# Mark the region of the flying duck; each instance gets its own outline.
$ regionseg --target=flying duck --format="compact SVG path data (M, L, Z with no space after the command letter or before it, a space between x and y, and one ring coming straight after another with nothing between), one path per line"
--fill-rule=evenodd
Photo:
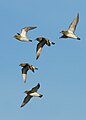
M27 32L30 30L37 28L38 27L25 27L21 29L21 33L16 33L18 34L13 37L20 41L27 42L32 42L32 40L30 40L27 36Z
M72 22L69 27L68 30L64 30L60 32L60 33L64 34L59 38L71 38L79 40L81 39L79 37L74 34L76 33L74 33L79 20L79 12Z
M25 84L27 76L27 71L30 70L33 72L36 70L38 70L38 68L34 66L27 63L22 63L18 66L24 67L22 69L22 76Z
M51 41L46 38L42 37L39 37L35 39L40 43L37 44L36 53L36 61L39 57L41 52L44 45L46 44L47 46L51 46L52 43L54 46L55 43Z
M39 82L37 85L30 90L26 90L24 93L28 94L27 95L24 99L20 107L22 107L28 103L32 97L40 97L40 99L43 95L38 93L37 91L40 87L40 86Z

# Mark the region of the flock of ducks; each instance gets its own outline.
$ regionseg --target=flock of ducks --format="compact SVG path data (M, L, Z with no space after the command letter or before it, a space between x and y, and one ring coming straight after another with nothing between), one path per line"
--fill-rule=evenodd
M79 40L81 39L74 33L79 20L79 12L72 22L69 27L68 30L64 30L60 32L60 33L64 34L59 38L71 38ZM38 83L37 85L30 90L26 90L25 92L27 95L24 99L21 106L22 107L29 102L29 100L33 97L40 97L40 99L43 95L40 94L36 91L40 88L40 84ZM42 51L42 49L44 45L51 46L52 43L54 45L55 43L44 37L39 37L35 39L39 42L38 43L36 49L36 60L38 59ZM27 32L30 30L32 30L38 27L25 27L21 29L21 33L17 33L17 35L13 36L18 40L24 42L32 42L32 40L27 37ZM36 70L38 70L38 68L34 66L27 63L20 63L22 64L18 65L22 67L22 76L25 84L27 78L27 74L28 70L31 70L33 72Z

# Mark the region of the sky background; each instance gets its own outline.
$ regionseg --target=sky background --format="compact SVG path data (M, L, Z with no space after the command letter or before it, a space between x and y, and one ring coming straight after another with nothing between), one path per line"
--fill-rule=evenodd
M24 119L32 120L36 119L41 120L82 120L86 120L86 32L85 28L86 24L86 17L85 13L86 9L86 1L84 0L80 1L80 0L26 0L23 1L19 0L0 0L0 29L1 27L0 34L0 92L0 120L26 120ZM80 41L72 39L58 39L61 35L59 32L62 30L67 29L74 18L78 12L80 16L80 19L75 32L81 39ZM29 103L22 108L20 106L25 96L24 92L26 89L30 89L36 85L40 83L41 86L38 92L44 95L42 98L32 98ZM25 43L17 40L13 37L18 31L20 34L20 29L26 26L37 26L37 28L29 32L28 36L34 41L31 43ZM41 36L45 37L56 43L56 44L49 47L45 45L41 54L38 60L36 60L36 46L38 42L34 39ZM25 85L21 75L21 68L19 65L20 63L24 63L26 62L38 67L39 70L34 73L30 71L28 72L27 81Z

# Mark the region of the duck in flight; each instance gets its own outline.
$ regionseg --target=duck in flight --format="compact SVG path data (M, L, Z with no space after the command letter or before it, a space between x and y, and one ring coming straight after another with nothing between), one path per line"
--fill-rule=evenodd
M13 37L20 41L25 42L32 42L32 40L30 40L27 36L27 32L30 30L37 28L38 27L25 27L21 29L21 33L16 33L18 34Z
M18 66L24 67L22 69L22 76L25 84L27 76L27 71L30 70L33 72L36 70L38 70L38 68L34 66L27 63L22 63Z
M38 38L35 39L40 43L37 44L36 51L36 60L39 58L40 54L42 51L43 46L46 44L47 46L51 46L52 43L54 46L55 43L51 41L46 38L42 37L38 37Z
M40 87L40 86L39 82L37 85L30 90L26 90L24 93L28 94L27 95L24 99L20 107L22 107L28 103L32 97L40 97L40 98L44 95L37 93L39 92L37 92Z
M77 24L78 24L79 18L79 12L72 22L69 27L68 30L64 30L60 32L60 33L64 34L59 38L71 38L79 40L81 39L77 36L76 36L74 32L75 32Z

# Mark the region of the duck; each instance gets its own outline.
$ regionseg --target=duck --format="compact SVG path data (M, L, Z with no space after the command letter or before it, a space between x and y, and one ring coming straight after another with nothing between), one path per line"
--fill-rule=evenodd
M38 68L30 64L26 63L22 63L18 66L24 67L22 69L22 75L24 82L25 83L26 83L27 75L27 71L30 70L33 72L36 72L34 71L39 69Z
M18 34L14 35L14 39L15 38L20 41L25 42L32 42L32 40L30 40L27 36L27 32L30 30L37 28L38 27L25 27L21 29L21 33L16 33Z
M55 43L44 37L39 37L35 39L40 43L37 44L36 51L36 61L38 59L42 51L43 46L46 44L47 46L51 46L52 43L54 46Z
M76 35L75 35L74 31L75 32L77 24L78 24L79 20L79 12L77 15L69 26L68 30L62 30L60 33L64 34L59 38L71 38L75 39L80 40L80 39L81 38Z
M26 105L30 100L32 97L40 97L40 98L44 95L37 93L39 92L37 92L40 87L40 86L39 82L37 85L30 90L26 90L24 93L28 94L27 95L24 99L20 107L22 107Z

